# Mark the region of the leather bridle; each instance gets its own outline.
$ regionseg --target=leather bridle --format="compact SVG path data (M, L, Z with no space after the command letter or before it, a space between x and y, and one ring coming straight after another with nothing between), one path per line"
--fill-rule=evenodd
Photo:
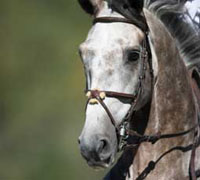
M86 95L88 98L87 104L93 104L100 103L106 112L112 124L115 128L119 143L119 147L118 150L122 150L122 149L126 143L126 139L128 138L127 130L127 126L131 119L139 100L142 90L142 83L145 78L145 74L147 69L147 65L150 61L150 54L148 46L147 34L145 32L145 37L141 44L141 48L139 61L141 64L139 71L138 79L138 83L137 83L135 92L132 94L125 93L119 92L102 90L94 89L87 89L86 91ZM130 102L131 106L128 112L124 118L121 124L117 124L111 112L107 106L104 102L105 97L114 98L131 101ZM100 23L126 23L135 25L135 22L132 21L124 18L116 17L99 17L94 19L93 24ZM150 62L150 71L153 75L153 71Z
M142 65L140 66L139 75L136 91L132 94L124 93L120 92L110 91L95 89L86 89L86 95L88 98L87 104L94 104L99 103L104 109L109 117L112 124L115 127L118 138L119 144L118 150L122 150L123 148L127 146L127 141L128 137L135 138L137 141L133 144L128 144L128 146L137 146L144 142L149 142L153 144L162 139L179 137L195 131L196 129L200 127L200 116L198 120L199 122L194 126L186 131L172 134L168 134L144 135L138 134L138 133L129 129L128 124L130 122L135 110L142 92L142 83L145 78L145 74L147 69L147 64L149 64L149 70L152 77L151 81L153 82L153 72L148 41L148 28L143 28L135 21L129 20L125 18L113 17L98 17L93 20L93 24L100 23L125 23L132 24L138 27L145 33L145 37L142 42L142 46L140 54L140 58L139 60ZM200 144L200 137L195 137L193 143L185 147L176 146L170 149L166 152L161 155L156 161L150 161L148 165L140 175L135 179L140 180L145 179L148 174L153 170L158 162L166 155L171 152L175 150L180 150L178 151L186 152L192 150L191 156L190 169L191 179L194 180L195 170L193 166L192 168L191 162L194 161L195 155L195 150ZM104 102L105 97L114 98L128 100L131 102L131 106L128 112L124 118L121 124L117 124L111 112L107 106ZM196 173L196 177L198 177L197 172Z

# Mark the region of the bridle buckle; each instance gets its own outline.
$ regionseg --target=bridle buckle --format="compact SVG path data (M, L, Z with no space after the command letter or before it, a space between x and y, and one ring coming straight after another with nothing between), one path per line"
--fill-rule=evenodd
M123 149L127 144L127 140L129 136L127 132L127 131L129 128L129 122L125 121L121 124L121 125L119 129L119 144L118 151L124 150Z

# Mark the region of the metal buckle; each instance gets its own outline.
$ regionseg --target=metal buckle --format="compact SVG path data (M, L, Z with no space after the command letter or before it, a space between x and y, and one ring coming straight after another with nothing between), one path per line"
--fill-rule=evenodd
M127 129L129 128L129 122L125 121L121 124L121 125L119 129L119 142L118 151L122 151L123 149L127 144L127 140L129 136L127 133Z

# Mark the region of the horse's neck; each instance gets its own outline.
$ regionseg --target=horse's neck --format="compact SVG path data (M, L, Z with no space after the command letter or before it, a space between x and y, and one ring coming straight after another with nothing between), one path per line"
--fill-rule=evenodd
M152 133L158 132L167 133L172 133L185 130L194 125L195 113L195 106L193 94L191 87L190 82L189 74L185 65L181 58L177 48L174 40L161 22L157 20L155 16L147 13L149 20L149 26L151 33L151 37L153 44L156 56L152 61L156 61L157 67L157 78L154 87L152 99L151 109L147 132Z
M172 57L176 57L176 54L170 53L168 62L159 62L157 67L161 69L158 72L158 77L156 83L154 87L152 102L150 115L148 127L148 132L155 133L155 132L170 133L179 132L185 130L194 125L195 115L195 105L191 87L190 84L190 80L186 69L184 66L183 62L176 62L178 61L170 62L174 58ZM170 68L170 64L172 65Z
M162 23L153 15L148 11L144 10L145 15L150 30L151 48L152 52L152 46L154 47L156 57L153 57L153 63L156 78L153 90L151 106L149 118L145 133L147 135L155 135L156 133L167 134L171 134L185 131L194 126L196 113L194 95L191 87L189 74L180 56L174 40L170 35ZM155 161L164 153L173 147L178 146L186 146L193 143L193 133L190 133L184 136L168 139L163 139L152 145L151 143L142 143L139 148L135 157L134 162L131 168L131 178L135 180L138 172L142 172L148 165L151 160ZM179 177L182 179L188 175L187 171L190 155L189 153L181 153L177 151L170 153L162 159L156 167L156 168L148 177L151 179L163 179L165 176L168 179L173 179Z
M191 89L188 82L188 77L183 74L178 74L174 71L175 72L171 72L171 75L163 77L163 79L158 79L158 80L154 88L151 110L148 126L147 130L150 133L160 132L165 133L171 133L180 132L189 128L195 124L191 121L195 119L195 109L193 97ZM177 77L182 76L183 77Z

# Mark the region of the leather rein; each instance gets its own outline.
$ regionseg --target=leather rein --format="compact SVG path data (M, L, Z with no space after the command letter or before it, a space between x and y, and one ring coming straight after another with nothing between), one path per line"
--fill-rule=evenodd
M142 43L142 47L140 53L140 58L139 60L142 65L139 71L138 81L137 85L136 90L133 94L124 93L120 92L110 91L95 89L86 89L85 93L88 98L87 104L99 104L103 107L109 118L112 124L115 128L118 139L118 151L122 150L126 147L137 146L144 142L149 142L153 144L162 139L179 137L195 131L200 125L200 119L198 116L198 123L193 127L186 131L172 134L142 135L130 129L128 125L131 120L140 97L142 92L142 84L145 77L145 73L147 69L147 63L149 64L150 72L152 79L153 83L153 72L149 49L148 45L148 29L143 29L139 26L140 29L145 33L145 37ZM190 171L190 179L195 180L198 175L196 171L196 177L194 177L195 171L192 166L195 156L195 150L200 144L200 137L194 139L194 143L185 147L181 147L177 146L172 148L160 156L157 161L150 161L148 166L144 170L136 179L139 180L145 179L148 174L153 170L158 162L166 155L171 152L175 150L180 150L178 151L186 152L192 150L191 157L190 168L189 173ZM104 102L104 99L108 97L109 98L113 98L129 100L131 102L131 106L128 112L124 118L121 124L117 124L111 112L107 106ZM125 18L115 17L98 17L93 20L93 24L100 23L125 23L132 24L138 27L138 25L136 22L129 20ZM135 138L134 144L127 143L127 138ZM200 176L200 172L199 173Z

